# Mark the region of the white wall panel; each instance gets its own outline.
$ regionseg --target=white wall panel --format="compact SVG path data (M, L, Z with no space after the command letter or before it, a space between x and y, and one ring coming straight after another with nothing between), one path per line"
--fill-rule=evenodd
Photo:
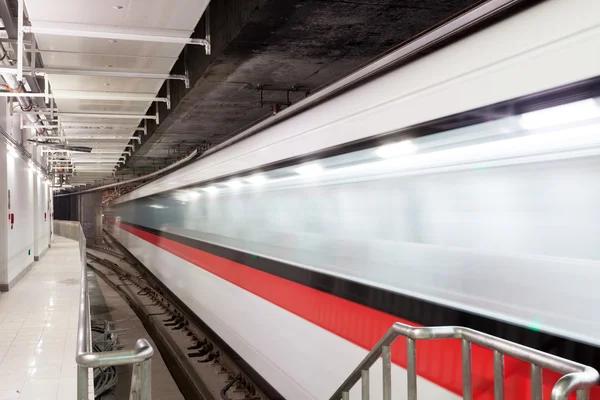
M12 228L8 230L8 282L12 282L24 270L34 261L34 256L33 252L34 246L33 221L33 188L34 178L33 174L29 169L26 162L21 157L9 158L7 163L8 183L8 190L10 190L11 204L10 212L15 214L15 222Z
M51 220L49 208L49 191L48 186L43 178L37 175L35 179L37 187L37 200L35 205L37 209L36 217L37 231L37 250L35 256L40 256L48 247L50 243L50 220Z
M7 146L3 139L0 145L0 209L2 213L2 222L0 226L0 290L8 290L17 283L18 279L34 261L35 257L40 256L50 243L50 230L51 218L48 210L49 190L44 178L33 172L29 169L28 162L19 155L11 156L7 154ZM9 134L16 142L21 143L22 139L18 115L10 116L7 103L1 103L0 108L0 129ZM39 149L27 144L25 148L37 158L39 155ZM10 223L10 214L14 214L14 225ZM47 213L44 221L44 212Z

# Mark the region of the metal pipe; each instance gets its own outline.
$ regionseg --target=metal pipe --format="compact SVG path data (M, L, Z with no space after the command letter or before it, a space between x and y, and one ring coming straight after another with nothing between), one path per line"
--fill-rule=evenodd
M504 355L498 351L494 351L494 400L504 400Z
M531 364L531 380L532 396L532 400L542 400L543 389L542 370L540 367L534 364Z
M407 337L407 400L417 400L417 378L416 355L416 341Z
M369 372L369 371L370 370L363 370L361 373L361 385L362 389L361 391L362 393L361 400L369 400L370 394Z
M382 354L382 364L383 386L383 400L391 400L392 398L391 387L392 389L391 378L391 352L390 347L389 345L383 346L381 350Z
M472 359L471 344L468 340L462 339L462 363L463 385L463 400L473 400L472 381Z
M13 73L2 73L3 78L9 88L16 91L21 90L22 86ZM16 97L20 107L23 110L30 110L33 106L31 99L26 93L17 93L25 96L7 96L10 97ZM28 119L35 127L38 134L44 134L45 132L38 114L27 114ZM4 48L0 43L0 54L1 64L5 65L9 65L8 56Z

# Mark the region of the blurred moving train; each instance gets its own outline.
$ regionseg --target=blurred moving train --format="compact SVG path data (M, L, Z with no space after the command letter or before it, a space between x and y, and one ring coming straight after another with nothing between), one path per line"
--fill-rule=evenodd
M418 325L463 325L597 367L600 342L600 243L600 1L547 0L521 10L481 30L351 88L324 102L316 102L320 92L256 127L218 151L114 201L107 213L113 217L112 231L123 244L283 396L290 399L327 399L395 320ZM461 398L460 343L442 341L418 343L419 394L429 399ZM484 348L473 348L473 385L476 399L493 399L492 353ZM528 399L530 389L528 364L507 359L505 370L505 399ZM394 399L404 397L405 350L403 342L393 346ZM407 53L404 47L335 84L340 87ZM449 23L463 24L509 1L489 1ZM449 27L447 23L408 46L416 46ZM544 377L546 397L557 377L546 371ZM379 398L381 388L372 385L372 398Z

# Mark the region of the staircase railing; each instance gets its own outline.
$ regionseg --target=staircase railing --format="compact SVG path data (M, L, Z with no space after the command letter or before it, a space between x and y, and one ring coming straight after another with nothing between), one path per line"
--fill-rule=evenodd
M392 400L391 369L391 357L390 346L400 336L405 337L407 342L407 400L417 400L417 367L416 340L458 339L462 341L462 357L463 399L473 400L471 361L471 345L475 344L494 351L494 400L504 400L504 356L510 356L531 364L531 391L533 400L542 400L542 368L552 370L563 375L554 386L551 393L551 400L567 400L571 394L577 392L577 400L589 400L589 389L598 383L600 379L598 372L593 368L512 342L467 328L455 326L429 327L415 327L396 322L331 397L330 400L348 400L350 391L360 379L362 400L368 400L370 393L369 369L381 356L383 361L383 400Z

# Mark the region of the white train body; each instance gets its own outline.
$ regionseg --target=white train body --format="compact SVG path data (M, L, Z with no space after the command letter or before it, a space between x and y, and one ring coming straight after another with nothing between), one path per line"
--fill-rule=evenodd
M600 341L600 315L595 310L600 301L600 206L600 84L600 2L593 0L548 0L255 134L119 198L111 206L116 221L111 226L117 239L278 391L287 399L328 399L394 320L420 325L462 324L570 358L586 352L583 362L596 363ZM460 344L438 343L418 345L419 393L423 398L450 399L461 398ZM493 398L490 351L474 348L474 390L478 399ZM528 367L510 359L507 363L507 398L527 398L529 387ZM404 398L404 344L393 348L395 398ZM481 115L499 104L515 105L519 112L482 122ZM436 127L457 115L479 118L478 122L447 130ZM420 127L436 119L435 133L406 140ZM545 374L545 391L549 390L557 376ZM380 385L372 384L372 398L380 398ZM376 371L371 382L379 382Z

